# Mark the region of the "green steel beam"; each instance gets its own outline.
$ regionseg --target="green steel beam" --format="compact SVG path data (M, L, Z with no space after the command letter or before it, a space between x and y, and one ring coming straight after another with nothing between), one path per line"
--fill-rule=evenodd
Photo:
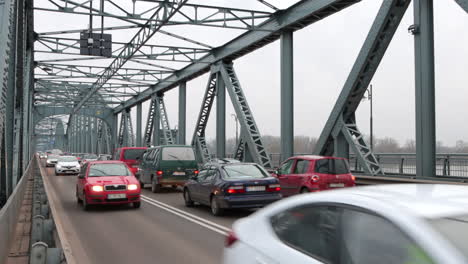
M434 41L433 0L414 0L414 17L415 29L413 32L415 39L415 82L416 92L415 96L416 116L416 176L423 177L436 177L436 139L435 104L435 88L434 65Z
M315 148L314 153L322 155L332 155L334 154L347 155L348 151L348 144L351 144L354 149L355 146L361 165L366 168L366 173L376 174L381 173L380 168L370 149L363 140L362 135L357 128L355 122L354 114L360 103L393 37L411 0L384 0L348 77L321 134ZM351 141L352 136L357 138ZM341 153L334 153L337 151Z
M458 5L459 3L460 7L462 7L464 11L468 13L468 0L455 0Z
M116 114L127 108L135 105L140 102L150 99L152 95L158 92L164 92L178 86L181 81L187 81L207 72L210 70L210 65L221 60L231 61L264 46L278 39L283 31L294 31L321 20L342 10L360 1L361 0L303 0L283 11L276 13L269 19L258 26L259 31L249 31L222 46L211 51L205 56L199 59L205 63L193 63L187 66L168 77L162 82L157 83L133 98L130 99L114 109Z
M281 116L280 120L281 124L281 160L285 160L288 158L293 156L294 152L294 98L293 93L294 89L293 76L294 78L293 63L293 32L287 31L282 34L280 42L281 82Z

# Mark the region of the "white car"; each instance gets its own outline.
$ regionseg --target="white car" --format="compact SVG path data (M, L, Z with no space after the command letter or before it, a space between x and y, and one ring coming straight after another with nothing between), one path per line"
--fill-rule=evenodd
M46 167L52 166L50 167L56 166L54 165L58 162L58 158L59 156L57 155L50 154L47 156L46 163Z
M236 221L233 226L233 232L227 237L223 260L225 264L294 264L298 263L369 264L403 264L407 263L424 264L455 264L468 263L468 187L449 185L382 185L351 188L300 195L277 202L245 218Z
M55 173L56 175L65 174L76 174L80 173L81 166L80 165L77 158L73 156L60 156L56 165L55 166Z

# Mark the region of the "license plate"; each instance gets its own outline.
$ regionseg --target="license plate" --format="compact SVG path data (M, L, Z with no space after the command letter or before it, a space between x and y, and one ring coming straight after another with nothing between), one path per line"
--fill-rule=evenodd
M174 172L173 175L176 176L183 176L187 174L184 172Z
M247 187L246 190L246 191L250 192L248 191L265 191L265 186L249 186L251 187Z
M121 199L126 198L126 194L108 194L107 198L110 199Z
M329 187L334 188L341 188L345 186L344 183L331 183L330 182Z

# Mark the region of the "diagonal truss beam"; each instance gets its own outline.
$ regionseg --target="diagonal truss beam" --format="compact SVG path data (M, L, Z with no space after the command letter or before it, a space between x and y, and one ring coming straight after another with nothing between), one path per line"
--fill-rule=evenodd
M466 12L468 13L468 0L455 0L457 4L459 4L465 11Z
M161 82L157 83L133 98L129 99L123 104L115 108L115 113L119 113L124 109L131 107L139 103L150 99L152 95L158 92L164 92L178 86L179 82L190 80L209 71L211 64L222 60L231 61L266 45L278 39L284 30L294 31L321 20L342 10L360 1L361 0L303 0L283 11L274 14L273 17L258 26L259 31L249 31L222 46L211 51L206 55L200 59L203 63L196 62L189 65L166 78Z
M381 172L378 164L370 149L364 141L355 123L354 114L360 103L368 86L374 75L400 23L403 16L408 7L410 0L385 0L382 4L378 13L349 75L317 143L315 150L315 154L326 155L331 155L341 148L336 145L343 144L338 138L343 135L348 143L352 146L359 156L358 160L364 162L362 165L366 173L376 174Z
M91 90L77 105L73 111L73 115L77 112L108 80L113 77L116 72L140 49L169 19L188 1L186 0L172 0L173 5L169 7L165 4L161 4L151 18L162 18L162 22L148 21L145 26L138 31L138 32L119 54L119 58L115 59L96 82Z

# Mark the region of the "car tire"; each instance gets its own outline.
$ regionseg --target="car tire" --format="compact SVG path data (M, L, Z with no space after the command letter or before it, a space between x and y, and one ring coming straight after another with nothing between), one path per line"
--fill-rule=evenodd
M211 213L215 216L219 216L223 215L224 211L224 209L219 207L219 205L216 198L213 196L210 201Z
M86 200L86 196L84 194L83 198L84 198L82 201L83 210L86 211L88 211L90 206L87 202Z
M79 197L77 189L76 191L76 199L78 204L81 204L82 202L82 201Z
M141 207L141 202L133 202L133 206L136 210L137 209Z
M194 205L194 203L191 197L189 190L186 188L185 187L183 194L185 205L187 207L193 207Z
M300 194L309 193L310 192L308 188L304 187L302 187L300 191Z
M151 191L154 193L159 193L161 190L161 186L162 188L161 184L156 183L156 181L154 180L152 180L151 187Z

